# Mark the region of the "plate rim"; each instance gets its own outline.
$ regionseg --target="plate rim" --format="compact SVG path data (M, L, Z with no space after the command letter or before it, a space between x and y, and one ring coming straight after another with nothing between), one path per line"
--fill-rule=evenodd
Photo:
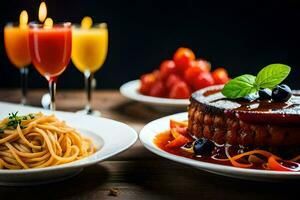
M136 79L125 83L121 86L119 90L122 95L130 99L137 101L155 105L183 106L185 106L189 105L190 102L189 99L175 99L165 98L155 97L144 95L141 94L137 92L137 88L138 88L140 84L140 80Z
M209 171L213 173L217 172L218 173L225 176L232 175L238 175L242 174L245 178L245 176L249 177L270 178L269 176L272 176L272 178L287 178L291 179L295 178L300 179L300 172L294 172L274 171L270 170L250 169L240 168L218 164L195 160L188 158L183 157L172 154L165 151L156 146L153 142L153 137L150 142L149 137L151 136L147 136L147 132L150 131L149 128L160 121L164 120L168 120L172 118L182 118L183 116L187 116L188 112L179 113L163 117L152 121L145 125L139 134L139 139L144 146L149 150L157 155L179 163L197 168L202 170ZM159 132L154 135L155 137ZM163 130L159 130L162 132Z
M65 170L69 169L84 168L91 165L101 162L125 151L135 144L138 139L138 134L136 130L130 126L120 121L102 117L97 117L86 115L83 116L95 120L103 120L108 122L117 124L127 128L129 133L131 134L132 140L125 145L121 148L117 149L111 153L107 155L97 158L97 156L101 151L101 149L93 154L86 157L80 160L79 160L64 164L42 168L36 168L17 170L0 169L0 175L10 175L14 174L15 175L22 174L37 173L55 171ZM52 113L51 111L36 107L30 106L21 106L25 109L32 109L36 112L40 111L46 114ZM61 111L54 111L59 115L68 115L72 117L82 117L82 115L71 112ZM16 106L20 106L22 105L5 102L0 101L0 105ZM102 148L105 146L105 142L104 137L100 134L92 133L98 136L103 140L104 144ZM82 162L88 159L92 157L96 159L85 162ZM76 127L79 128L81 127Z

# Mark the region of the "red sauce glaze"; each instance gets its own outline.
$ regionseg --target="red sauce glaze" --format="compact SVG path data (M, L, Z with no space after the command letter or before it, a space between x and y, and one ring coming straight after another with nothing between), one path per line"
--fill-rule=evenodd
M231 162L229 161L221 161L214 159L210 156L196 156L192 153L190 153L186 151L181 148L169 148L166 146L169 142L173 140L173 138L169 131L167 131L159 134L155 137L154 142L159 148L171 154L187 158L199 161L201 161L216 164L224 165L228 166L232 166ZM216 148L215 151L215 156L218 158L226 158L224 148ZM253 169L265 169L261 166L263 165L254 165L250 168Z
M293 91L293 95L291 99L287 102L277 102L270 100L258 100L260 99L250 101L239 99L228 99L221 94L222 88L209 87L207 88L196 92L192 95L192 99L204 104L224 110L225 114L229 117L235 117L242 120L242 121L254 123L282 124L287 124L291 123L294 125L300 123L300 91Z

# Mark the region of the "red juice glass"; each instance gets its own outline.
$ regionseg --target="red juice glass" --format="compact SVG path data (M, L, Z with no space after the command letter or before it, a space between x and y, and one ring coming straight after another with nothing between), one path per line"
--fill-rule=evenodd
M39 73L45 77L48 81L49 85L49 91L51 98L50 110L55 111L55 102L56 82L57 78L65 69L70 61L72 45L72 38L71 23L67 22L66 23L54 24L53 27L43 27L43 24L31 23L29 25L29 47L31 59L33 64Z

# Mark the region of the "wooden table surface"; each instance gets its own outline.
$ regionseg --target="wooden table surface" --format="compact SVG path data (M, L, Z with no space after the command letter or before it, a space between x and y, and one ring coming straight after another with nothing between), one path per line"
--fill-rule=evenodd
M128 150L108 160L84 169L85 170L75 177L65 181L44 185L25 187L0 187L0 193L1 199L11 200L16 199L95 199L103 200L110 199L186 199L190 200L197 199L241 199L245 200L249 199L253 200L262 199L292 199L295 195L298 196L298 186L297 182L290 182L268 183L239 180L211 174L161 158L151 153L143 147L138 140L135 145ZM103 116L126 123L134 128L139 132L142 127L148 122L167 114L165 113L160 113L145 106L139 103L131 101L121 96L118 91L95 91L93 99L94 108L100 110ZM82 109L84 102L84 95L82 91L59 91L57 94L57 110L74 111ZM3 89L0 92L0 101L19 102L19 90ZM31 90L28 97L30 105L36 106L40 106L40 99L45 90ZM109 191L113 188L117 188L119 192L117 196L111 196Z

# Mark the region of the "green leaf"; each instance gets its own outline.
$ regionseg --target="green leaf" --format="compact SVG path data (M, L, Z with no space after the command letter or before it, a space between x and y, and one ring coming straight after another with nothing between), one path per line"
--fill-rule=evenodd
M291 69L289 66L282 64L270 64L262 69L257 75L256 79L255 80L255 85L260 88L267 88L272 89L277 85L281 83L288 75L290 73Z
M253 93L257 91L257 88L254 87L256 77L252 75L246 74L244 75L242 75L231 80L226 84L222 90L222 94L228 98L235 99L235 98L239 98L247 96L249 94Z

